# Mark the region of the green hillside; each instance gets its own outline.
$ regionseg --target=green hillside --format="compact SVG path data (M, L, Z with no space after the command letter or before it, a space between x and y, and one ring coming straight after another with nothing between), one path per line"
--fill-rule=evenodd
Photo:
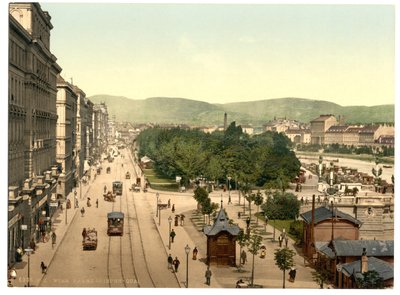
M234 103L220 104L213 104L184 98L154 97L141 100L130 99L125 97L106 95L96 95L88 98L94 103L106 102L110 116L115 115L117 121L128 121L134 123L144 123L148 122L159 123L181 123L201 125L223 125L223 113L227 112L229 122L235 121L239 124L247 124L260 125L276 117L283 117L304 122L308 122L322 114L333 114L338 117L340 115L345 117L346 123L363 123L386 122L394 122L394 105L382 105L369 107L363 106L354 106L344 107L337 104L325 101L315 100L300 98L283 98Z

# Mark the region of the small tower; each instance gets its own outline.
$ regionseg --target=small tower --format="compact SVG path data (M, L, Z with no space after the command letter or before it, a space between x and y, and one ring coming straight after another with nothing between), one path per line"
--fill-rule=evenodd
M227 114L225 111L224 116L224 132L227 128Z

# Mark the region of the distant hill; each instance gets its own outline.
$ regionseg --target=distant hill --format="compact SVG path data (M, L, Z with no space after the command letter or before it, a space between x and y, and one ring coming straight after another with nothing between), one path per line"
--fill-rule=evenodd
M228 122L236 121L239 124L252 124L256 126L267 122L275 117L284 117L306 123L316 118L321 114L333 114L338 117L340 115L345 117L346 123L362 123L387 122L394 122L394 105L381 105L369 107L365 106L350 106L346 107L333 103L325 101L300 98L282 98L245 102L221 104L212 104L205 102L183 98L161 97L154 97L141 100L137 100L119 96L103 95L95 95L88 98L94 103L105 102L107 106L110 116L115 115L117 121L126 121L134 123L144 123L148 122L159 123L180 123L202 125L222 125L224 113L227 112L228 116Z

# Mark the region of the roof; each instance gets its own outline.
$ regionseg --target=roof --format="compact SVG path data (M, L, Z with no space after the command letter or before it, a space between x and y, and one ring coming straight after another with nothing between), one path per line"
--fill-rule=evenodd
M120 212L119 212L113 211L115 212L111 212L107 214L107 218L110 219L115 218L119 218L123 219L124 217L124 213Z
M325 132L330 133L337 133L347 131L345 130L349 127L348 126L338 125L334 125L336 126L332 126Z
M321 115L317 118L311 121L312 122L322 122L327 120L328 119L333 117L334 118L335 118L334 115L330 114L326 115Z
M203 230L206 235L209 236L213 236L217 234L222 231L226 231L232 235L237 236L240 231L240 230L239 226L235 225L229 224L229 220L227 217L224 209L221 209L218 214L215 220L213 225L205 226Z
M394 240L334 240L332 243L337 256L361 256L362 252L363 252L363 248L366 248L367 256L394 256Z
M142 163L155 162L147 156L145 156L141 158L141 161Z
M317 250L318 251L322 253L331 259L334 259L335 257L335 253L333 251L329 246L329 243L331 242L315 242L315 247Z
M325 207L320 207L315 209L314 219L314 223L317 224L323 221L327 220L331 220L332 216L332 210L329 209ZM336 218L347 220L355 224L361 225L363 223L362 222L354 218L350 215L342 212L338 210L334 213ZM310 210L300 215L300 216L306 223L311 224L312 218L312 210Z
M394 270L393 266L389 263L377 258L373 257L369 257L368 260L368 271L370 271L375 270L383 280L386 280L394 278ZM347 276L348 277L349 277L354 274L360 273L361 260L357 260L350 263L342 264L342 267L341 272Z

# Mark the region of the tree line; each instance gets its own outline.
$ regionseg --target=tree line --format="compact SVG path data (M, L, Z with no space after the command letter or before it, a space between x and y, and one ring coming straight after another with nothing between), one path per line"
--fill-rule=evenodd
M178 128L168 129L157 127L147 129L140 133L136 140L139 150L140 157L146 155L154 161L154 168L156 172L171 179L181 175L181 185L186 185L199 179L203 179L226 184L230 178L229 184L236 187L246 184L255 185L259 187L278 188L286 187L288 183L298 175L301 164L291 149L291 141L283 134L272 132L268 132L250 137L248 134L244 133L241 127L232 122L226 130L214 132L210 134L197 130L186 130Z

